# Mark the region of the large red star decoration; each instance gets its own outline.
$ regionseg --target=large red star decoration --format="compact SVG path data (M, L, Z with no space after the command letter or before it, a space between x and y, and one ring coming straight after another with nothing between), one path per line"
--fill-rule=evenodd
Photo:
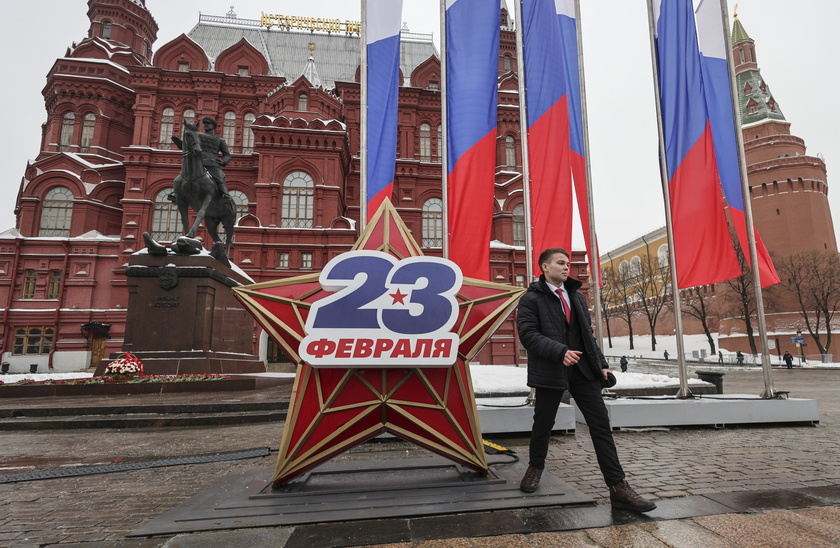
M273 481L276 487L356 445L385 432L415 443L449 459L479 471L487 471L487 466L468 363L514 308L524 289L465 277L456 297L458 308L457 320L450 331L458 336L458 356L454 365L429 367L313 367L301 358L300 345L306 334L305 325L312 304L333 294L319 285L318 273L235 288L235 295L298 367ZM352 250L383 251L398 259L423 255L391 203L386 199Z

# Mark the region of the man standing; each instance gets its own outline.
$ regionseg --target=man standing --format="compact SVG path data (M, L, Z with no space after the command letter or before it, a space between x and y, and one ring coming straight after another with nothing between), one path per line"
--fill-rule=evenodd
M608 366L592 334L591 322L585 297L578 291L582 283L569 277L570 259L567 250L553 247L542 252L538 260L542 274L539 280L531 284L519 303L517 325L520 340L528 351L528 386L536 390L533 427L531 433L529 466L520 484L520 490L528 493L536 491L544 468L552 429L563 393L568 390L582 413L589 428L599 466L609 489L611 505L616 508L642 512L653 510L656 505L637 494L627 482L617 454L606 407L603 401L601 380L607 378Z
M788 369L792 369L793 365L793 356L787 350L783 356L783 359Z
M222 197L230 198L225 180L225 175L221 168L227 165L231 159L231 154L224 139L214 134L214 132L217 126L213 118L206 116L202 118L202 122L205 132L200 135L200 142L202 150L202 164L207 170L216 183Z

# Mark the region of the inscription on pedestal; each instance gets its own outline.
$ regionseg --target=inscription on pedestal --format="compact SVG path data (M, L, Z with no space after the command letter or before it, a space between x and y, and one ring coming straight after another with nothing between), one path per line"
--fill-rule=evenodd
M155 296L154 302L152 304L153 307L166 308L177 308L180 304L179 299L181 298L178 296Z

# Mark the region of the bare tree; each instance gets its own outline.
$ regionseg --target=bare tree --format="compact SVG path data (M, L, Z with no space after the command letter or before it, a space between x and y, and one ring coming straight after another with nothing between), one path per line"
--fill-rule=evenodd
M604 297L608 304L615 312L614 316L620 319L626 323L628 327L629 337L629 348L634 349L633 319L639 312L638 303L636 299L636 290L631 281L629 272L623 271L617 273L610 267L606 267L604 271L605 286Z
M604 284L601 294L600 304L602 316L606 329L608 340L608 347L613 348L610 323L611 318L617 317L616 308L612 307L609 300L606 296L605 290L614 283L611 279L615 273L613 269L609 268L602 270L602 280Z
M636 294L641 297L638 303L638 309L647 319L651 335L651 350L656 351L656 339L655 328L661 312L668 300L670 272L667 257L662 259L647 252L637 265L635 272L631 264L631 282L635 289Z
M794 295L798 303L799 311L805 322L806 328L817 346L821 354L827 354L831 346L832 332L832 322L840 307L840 253L815 250L803 250L776 261L776 266L785 289Z
M681 309L683 313L695 318L699 320L710 347L711 354L714 355L717 351L708 320L709 316L708 309L709 308L707 300L709 292L714 286L701 286L680 290L680 297L682 304ZM673 306L669 307L673 310Z
M758 354L754 330L752 322L757 313L753 289L754 285L752 273L739 246L735 246L742 272L741 276L722 282L721 286L725 288L724 299L726 304L724 315L739 319L744 322L749 344L752 354Z

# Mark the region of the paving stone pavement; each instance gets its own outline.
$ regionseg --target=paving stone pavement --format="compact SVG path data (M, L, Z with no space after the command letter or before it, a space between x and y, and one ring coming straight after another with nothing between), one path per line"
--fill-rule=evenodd
M821 416L820 426L763 426L712 428L650 428L615 432L619 453L632 486L653 500L667 501L690 496L753 491L800 489L840 485L840 370L774 370L775 388L790 391L792 397L816 398ZM214 546L306 546L293 527L243 530L130 540L124 536L149 520L177 506L235 469L272 466L276 454L268 457L25 482L0 484L0 546L17 547L53 546L68 547L125 547L129 548ZM459 537L459 527L439 531L439 538L383 545L395 548L422 547L665 546L840 546L840 503L808 507L702 516L676 520L632 520L628 524L579 530ZM108 430L48 430L0 433L0 474L129 460L141 460L266 447L277 451L283 424L258 424L241 426ZM580 425L576 434L553 437L548 462L548 471L603 505L608 504L607 491L596 468L587 429ZM425 451L401 441L370 442L339 457L348 461L423 456ZM764 388L760 370L727 372L724 381L725 393L758 393ZM226 393L183 396L202 400L281 397L268 391L247 395ZM520 436L493 438L523 456L527 455L527 438ZM322 540L324 546L352 544L352 534L343 539ZM55 405L73 405L67 398L51 398ZM465 524L473 518L469 513L461 515Z

